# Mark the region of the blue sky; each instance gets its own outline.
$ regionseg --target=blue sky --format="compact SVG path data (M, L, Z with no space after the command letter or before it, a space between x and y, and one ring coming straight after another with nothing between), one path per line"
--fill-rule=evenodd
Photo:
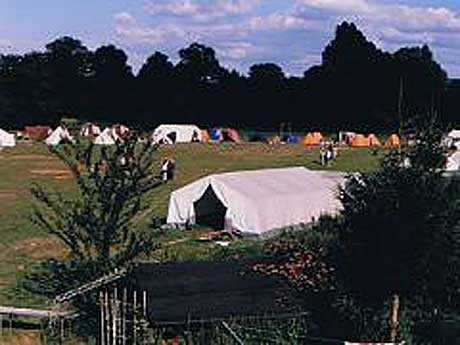
M93 48L103 44L113 43L124 49L129 56L131 65L137 70L147 56L157 50L168 53L173 61L177 59L177 51L195 40L214 47L223 66L246 72L251 64L258 62L274 62L282 66L287 73L294 75L300 74L309 67L320 62L322 49L332 37L336 25L343 20L351 20L358 24L362 31L381 48L392 51L402 46L428 43L433 50L436 58L452 77L460 77L460 0L92 0L0 0L0 53L10 53L44 49L44 45L59 36L68 35L81 39L88 47Z

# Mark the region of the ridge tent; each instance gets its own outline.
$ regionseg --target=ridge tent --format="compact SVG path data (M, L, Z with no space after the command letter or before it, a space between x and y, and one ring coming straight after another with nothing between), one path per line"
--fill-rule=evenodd
M16 144L15 135L13 134L11 134L1 129L0 130L0 148L5 147L14 147Z
M257 132L254 132L249 138L249 142L263 142L267 143L268 141L267 137L261 133Z
M339 143L344 143L348 145L350 145L353 139L356 134L355 132L347 131L340 131L338 135L338 139Z
M214 142L218 142L222 140L222 129L220 128L212 128L209 133L210 135L210 140Z
M447 157L445 170L448 171L456 171L460 170L460 151L456 151L451 155Z
M288 143L296 144L299 143L299 136L298 136L294 134L285 134L283 137L282 141Z
M309 132L302 140L302 145L307 146L312 146L319 145L321 141L323 138L322 134L319 132Z
M379 140L376 136L375 134L370 134L368 137L368 138L370 145L370 146L375 147L381 146L381 142Z
M73 142L73 138L65 127L60 126L55 129L45 141L46 145L54 146L59 144L63 141L68 142Z
M197 224L244 234L260 236L285 227L310 223L324 214L336 214L340 209L340 203L337 197L338 185L345 182L345 174L336 172L318 171L312 171L302 167L271 169L235 172L211 175L200 179L171 193L170 197L167 222L174 226L183 226Z
M94 141L94 144L99 145L114 145L116 140L119 138L114 138L112 134L112 130L109 128L105 128L102 132L102 133L98 135Z
M355 147L367 147L371 146L371 144L369 138L367 138L362 134L356 134L353 138L351 142L350 146Z
M47 126L27 126L25 127L24 136L27 138L33 140L43 140L47 138L52 132L51 128Z
M447 134L443 141L444 144L449 147L454 146L458 147L457 146L460 141L460 130L454 129Z
M124 138L125 136L129 134L130 130L127 126L120 124L116 124L111 126L111 136L116 140L120 138Z
M97 125L90 123L85 123L82 127L80 131L80 136L85 137L96 137L100 135L101 133L101 129Z
M202 134L201 130L198 126L194 125L178 125L173 124L171 125L161 125L157 127L154 131L152 135L152 139L155 144L164 143L170 144L179 143L187 143L192 142L195 136L198 141L202 141Z
M210 137L208 131L205 129L201 129L201 138L202 142L206 142L206 143L210 141Z
M226 128L222 133L223 141L227 141L234 142L238 143L241 142L240 136L237 130L232 128Z
M393 147L401 145L400 144L400 139L397 134L391 134L387 140L386 139L385 146L389 147Z

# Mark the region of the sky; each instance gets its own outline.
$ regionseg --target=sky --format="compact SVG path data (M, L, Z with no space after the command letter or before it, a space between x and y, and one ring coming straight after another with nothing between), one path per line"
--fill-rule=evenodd
M321 53L326 44L333 38L336 25L345 20L355 22L368 38L380 48L389 51L394 51L403 46L428 44L450 77L460 77L460 0L77 0L0 0L0 53L22 53L33 50L43 50L45 45L56 38L67 35L80 39L85 45L92 49L105 44L114 44L124 49L134 70L137 71L148 56L156 51L166 52L174 63L178 58L178 50L195 41L212 46L223 66L246 73L253 63L272 62L280 65L288 75L301 75L306 69L321 62Z

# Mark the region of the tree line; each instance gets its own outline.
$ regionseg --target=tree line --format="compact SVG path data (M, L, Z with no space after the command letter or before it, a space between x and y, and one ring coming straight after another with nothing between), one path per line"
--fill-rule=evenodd
M321 63L306 70L302 76L288 76L278 64L262 63L252 65L247 75L222 67L212 48L196 42L179 51L179 60L175 65L164 53L156 52L149 56L136 74L128 64L128 56L123 50L113 45L105 45L91 51L74 37L61 37L47 44L44 51L0 56L0 127L19 128L27 124L57 124L62 117L74 117L84 120L102 122L121 122L138 128L149 129L163 122L194 123L203 126L224 125L265 129L277 129L280 123L291 123L294 129L313 129L330 130L345 129L381 131L397 128L401 120L427 111L440 113L444 122L455 122L460 84L447 78L447 74L435 60L428 46L402 48L392 53L377 48L353 23L344 22L336 27L335 36L323 50Z

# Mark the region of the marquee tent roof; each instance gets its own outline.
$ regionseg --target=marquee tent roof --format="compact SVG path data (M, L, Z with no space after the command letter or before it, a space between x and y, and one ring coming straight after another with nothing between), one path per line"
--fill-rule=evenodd
M272 169L234 172L212 175L203 178L173 192L170 197L168 216L168 223L177 225L194 224L201 215L197 213L197 205L210 190L215 195L214 203L221 203L221 207L225 210L223 223L226 230L252 235L260 235L289 226L311 223L313 219L317 219L323 214L333 214L339 212L340 204L336 196L338 184L343 183L345 178L344 174L335 172L317 171L312 171L302 167ZM214 206L209 204L211 210Z
M0 130L0 148L3 147L14 147L16 144L16 142L14 134L11 134L1 129Z
M153 132L152 139L154 143L158 143L162 142L171 144L174 143L184 143L191 142L195 132L196 133L198 140L202 142L202 131L198 126L194 125L170 124L164 124L157 127Z

